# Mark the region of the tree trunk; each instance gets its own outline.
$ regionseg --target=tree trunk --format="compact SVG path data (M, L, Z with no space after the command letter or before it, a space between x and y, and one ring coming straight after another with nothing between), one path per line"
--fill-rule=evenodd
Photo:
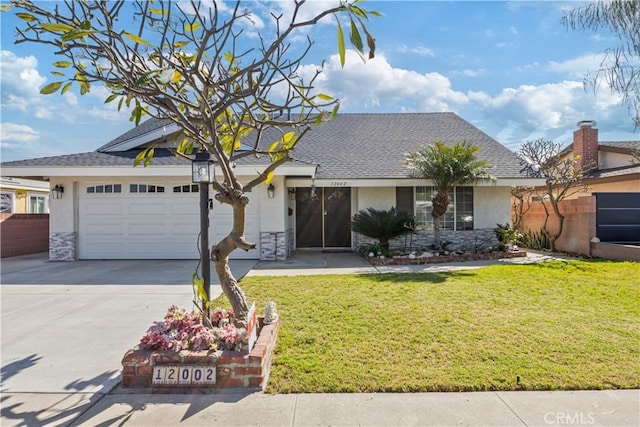
M563 231L564 220L565 218L561 213L559 209L558 202L554 200L551 200L552 207L555 213L558 218L558 232L553 235L548 234L552 252L556 252L556 242L558 238L559 238Z
M247 317L249 309L247 299L232 273L229 267L228 257L214 262L215 269L221 285L223 292L230 302L236 317L240 323L246 325Z
M440 230L441 216L435 217L436 216L433 217L434 223L434 231L435 249L440 250L441 250L442 246L441 247Z
M246 297L232 273L229 267L229 256L231 252L237 248L247 251L256 248L256 243L249 243L244 240L245 218L246 205L249 203L249 199L240 191L234 191L233 194L217 194L215 199L231 204L233 211L233 225L230 233L212 248L211 255L223 292L230 302L237 320L237 326L246 326L249 307Z
M441 220L442 216L446 213L449 203L448 192L439 192L432 198L432 215L434 222L434 232L435 244L437 251L442 249L440 237L440 230Z

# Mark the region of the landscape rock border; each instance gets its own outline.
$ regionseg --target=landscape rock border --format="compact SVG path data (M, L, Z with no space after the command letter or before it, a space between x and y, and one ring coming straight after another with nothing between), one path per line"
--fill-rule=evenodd
M373 265L413 265L434 264L471 261L486 260L491 260L509 258L526 257L526 251L494 251L496 252L455 254L426 257L416 256L414 259L407 256L388 258L383 258L371 257L366 259Z

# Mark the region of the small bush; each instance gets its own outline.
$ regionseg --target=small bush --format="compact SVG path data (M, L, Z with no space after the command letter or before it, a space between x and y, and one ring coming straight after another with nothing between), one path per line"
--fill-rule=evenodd
M521 246L531 249L542 250L546 249L550 249L550 244L549 237L545 230L541 230L538 232L534 232L528 231L523 234L521 240Z
M413 217L408 213L396 211L395 207L391 207L390 210L379 210L372 208L361 210L353 216L351 224L352 231L374 239L377 239L382 250L388 252L389 244L389 240L393 238L409 232L414 222Z

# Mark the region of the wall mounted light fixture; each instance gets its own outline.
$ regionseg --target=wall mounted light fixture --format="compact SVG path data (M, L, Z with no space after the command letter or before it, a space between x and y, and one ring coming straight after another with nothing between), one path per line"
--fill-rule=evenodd
M61 199L64 192L64 188L62 185L58 184L52 188L51 192L53 199Z
M288 191L289 197L291 201L294 201L296 198L296 189L294 188L289 188Z
M269 185L267 188L268 199L269 198L274 198L275 196L275 188L273 184L269 184Z

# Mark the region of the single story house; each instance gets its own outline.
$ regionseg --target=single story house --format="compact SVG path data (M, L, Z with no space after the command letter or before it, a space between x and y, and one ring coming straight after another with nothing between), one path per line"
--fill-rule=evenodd
M33 180L21 178L15 178L2 176L0 179L0 213L7 214L13 213L24 214L43 214L49 212L49 183L37 180Z
M415 214L426 245L432 225L430 206L433 189L427 180L412 177L403 165L405 153L435 140L450 143L466 140L481 147L479 157L490 162L495 181L454 190L450 213L445 217L443 239L467 247L492 241L497 223L507 223L510 219L510 187L514 185L535 185L538 181L523 176L516 154L453 112L403 114L338 114L335 119L312 130L299 142L293 154L294 160L276 169L271 191L263 184L253 189L247 209L246 239L258 243L256 250L234 252L231 257L255 259L286 259L294 249L356 249L361 239L350 231L351 216L365 208L389 209L392 205ZM40 178L64 190L61 199L51 199L50 232L50 260L97 259L198 259L199 207L198 186L192 184L190 162L158 147L150 167L133 167L133 159L145 147L177 131L177 127L167 120L150 119L92 152L9 162L1 164L4 176ZM230 207L213 202L210 242L216 242L228 233L232 219ZM249 181L265 168L265 159L246 158L236 164L236 172L241 180Z

